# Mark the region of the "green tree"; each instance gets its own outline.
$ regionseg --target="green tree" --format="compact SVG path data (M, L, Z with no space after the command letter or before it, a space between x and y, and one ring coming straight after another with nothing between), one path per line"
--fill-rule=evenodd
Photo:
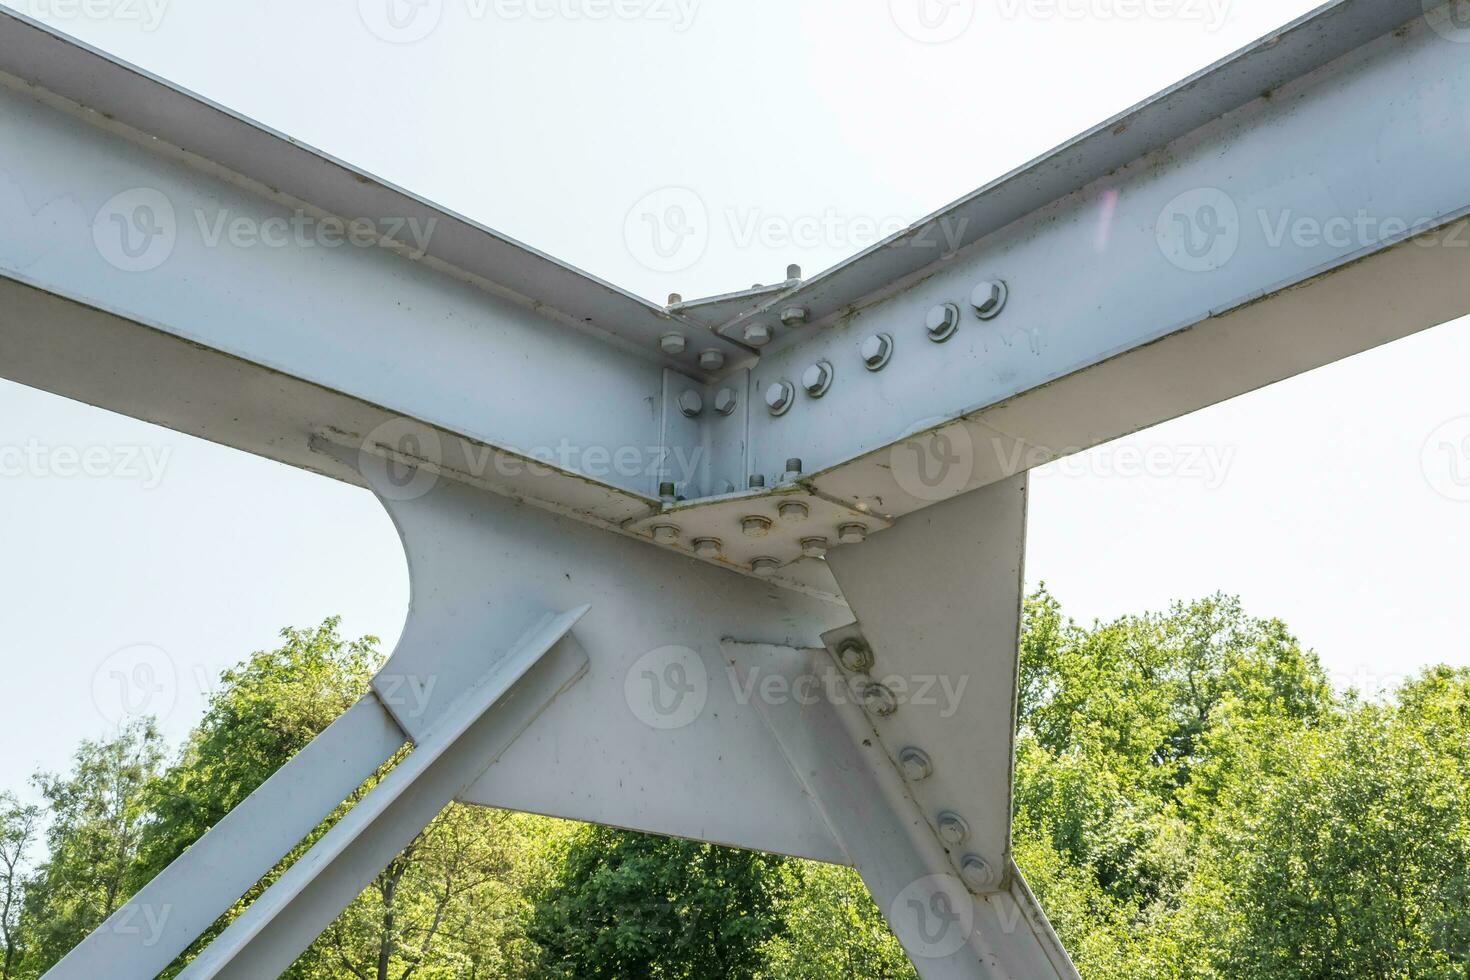
M790 892L782 910L785 928L766 945L767 964L760 976L774 980L909 980L918 976L860 877L849 868L803 861L790 863L785 872L791 876Z
M586 980L640 977L667 980L756 977L766 964L766 944L784 928L780 912L791 886L785 859L699 843L590 826L570 840L555 878L538 896L530 936L542 946L541 975Z
M24 874L28 852L38 833L40 809L33 805L22 805L11 792L0 792L0 939L3 943L3 959L0 963L0 980L10 980L17 975L21 952L21 915L24 892Z

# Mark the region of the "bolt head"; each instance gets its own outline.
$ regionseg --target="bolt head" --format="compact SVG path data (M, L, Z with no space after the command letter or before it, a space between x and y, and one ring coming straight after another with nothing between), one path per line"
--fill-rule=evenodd
M654 527L652 532L654 540L658 543L667 545L676 543L679 539L680 535L680 528L675 525L659 525Z
M896 711L898 706L896 697L893 691L885 685L878 683L871 683L864 688L862 697L865 705L872 713L880 717L887 717L893 715Z
M931 307L926 316L926 328L929 338L936 343L940 343L952 337L958 328L960 321L960 312L958 306L952 303L948 303Z
M743 333L744 340L749 345L755 347L762 347L770 343L772 339L772 331L768 325L760 323L753 323L746 326Z
M678 401L681 413L687 417L693 418L702 414L704 407L703 399L699 392L689 389L680 394Z
M766 485L766 477L762 474L755 474L750 476L749 481L749 489L764 489Z
M738 397L736 391L732 388L727 387L719 390L716 395L714 405L716 411L723 416L730 416L738 406Z
M787 281L800 280L802 276L802 267L798 264L789 264L787 268Z
M823 537L803 538L800 544L803 556L808 558L821 559L825 558L829 550L828 538Z
M716 559L723 553L723 544L719 538L699 538L694 543L694 551L697 556L706 559Z
M840 544L849 545L865 542L869 532L866 525L854 523L842 525L839 529L838 539Z
M758 577L767 578L773 576L780 567L780 562L773 558L758 558L752 564L752 570Z
M914 783L926 779L933 774L933 766L931 758L921 749L910 747L903 750L900 755L899 764L906 778Z
M661 352L670 356L682 355L687 350L687 339L681 333L668 333L659 338L658 346Z
M763 538L769 533L773 525L771 520L762 516L750 516L742 519L742 533L749 538Z
M806 503L795 501L789 501L779 505L779 515L782 521L789 524L801 523L807 520L810 515L810 508Z
M886 366L891 358L893 350L893 344L892 337L888 334L878 334L866 338L861 345L860 353L865 366L869 371L877 371Z
M971 303L977 315L982 319L991 319L1000 313L1006 302L1008 292L1005 282L998 280L988 280L977 285L972 292Z
M970 891L979 894L993 889L999 882L997 877L988 862L977 855L964 856L960 864L960 870L961 878Z
M721 370L727 361L725 355L722 351L715 349L708 349L701 352L699 362L701 369L712 372Z
M807 309L800 307L791 307L781 311L780 318L784 326L791 328L797 327L806 323L808 319L809 313Z
M794 389L790 382L784 381L779 381L769 385L765 393L765 402L771 414L778 416L785 414L790 408L794 401Z
M875 662L874 656L870 647L859 639L848 639L840 645L837 652L839 663L848 671L854 673L866 673L871 670Z
M959 846L969 839L971 833L968 823L959 815L952 812L946 812L939 815L937 822L937 830L942 841L951 846Z
M804 389L808 395L814 398L821 398L830 388L833 380L834 372L831 364L824 360L816 363L807 368L803 374L802 383Z

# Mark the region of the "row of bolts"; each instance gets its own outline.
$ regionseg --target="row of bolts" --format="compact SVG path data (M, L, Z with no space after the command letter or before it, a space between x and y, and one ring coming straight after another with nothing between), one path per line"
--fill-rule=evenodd
M844 670L856 675L870 675L875 663L875 657L870 647L860 639L850 637L838 647L837 658ZM977 854L967 854L959 860L960 873L967 887L976 892L982 892L995 884L994 874L989 864ZM959 848L971 838L971 830L967 821L957 813L947 810L938 814L935 823L939 838L950 848ZM918 747L907 747L899 753L899 766L906 779L914 783L928 779L935 771L930 756ZM897 712L898 700L890 688L870 679L861 692L864 704L875 715L886 718Z
M944 343L956 334L962 319L960 307L952 302L935 305L926 314L925 328L928 339L935 343ZM971 294L971 305L977 317L987 321L999 315L1008 297L1007 284L1000 280L987 280L976 286ZM895 347L894 338L888 332L868 336L860 346L860 357L868 372L880 372L890 363ZM820 398L828 392L835 377L835 370L830 361L820 360L807 368L802 375L802 387L812 399ZM786 414L795 402L795 385L782 379L772 383L766 390L764 399L769 412L774 418ZM705 403L699 392L691 389L682 393L678 400L681 413L690 418L702 415ZM745 328L744 339L753 347L764 347L772 338L771 327L762 323L752 323ZM659 338L660 351L671 356L681 355L687 348L687 340L682 333L668 333ZM720 415L729 416L738 406L738 396L733 388L725 387L716 394L714 408ZM722 369L727 358L720 350L710 349L700 353L699 364L703 370L716 371ZM808 320L808 310L799 306L782 311L781 320L788 327L799 326Z

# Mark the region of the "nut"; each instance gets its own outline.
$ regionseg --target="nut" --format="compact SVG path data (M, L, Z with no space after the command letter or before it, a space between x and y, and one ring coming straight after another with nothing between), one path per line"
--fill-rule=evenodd
M979 894L994 888L998 884L998 880L991 866L981 857L972 854L964 857L960 864L960 873L962 879L970 891Z
M826 394L830 388L833 380L834 374L833 368L830 362L822 360L808 367L803 374L802 383L804 389L810 397L819 398Z
M661 482L659 486L659 496L662 501L670 503L676 502L677 498L677 488L675 483L671 482Z
M758 558L752 562L752 571L758 576L763 578L770 577L780 568L780 562L773 558Z
M742 533L748 538L761 538L766 536L771 530L773 523L770 519L762 516L747 516L742 521Z
M875 682L867 685L863 690L863 701L868 710L880 717L888 717L895 713L898 706L896 697L893 691L885 685Z
M764 489L766 486L766 477L762 474L755 474L750 476L749 481L749 489Z
M1008 288L1002 280L988 280L977 285L972 292L971 304L980 319L988 320L998 316L1004 307L1008 297Z
M702 414L704 407L703 399L699 392L690 388L679 395L678 402L681 413L686 417L693 418Z
M693 543L694 552L699 557L707 559L718 558L723 552L723 545L721 540L717 538L698 538Z
M792 328L800 326L806 323L809 316L809 312L806 308L800 307L790 307L781 312L780 317L782 324L788 328Z
M861 357L867 370L877 372L888 364L892 356L894 345L891 335L884 333L871 336L863 341L860 350Z
M722 351L715 349L706 349L699 355L699 365L703 370L712 372L721 370L727 361L725 355Z
M687 341L683 334L677 333L668 333L660 337L658 345L661 352L670 356L682 355L687 350Z
M789 501L781 504L778 509L779 515L782 521L789 524L800 523L808 519L810 515L810 508L806 503L795 501Z
M930 308L926 316L926 328L929 338L936 343L941 343L951 338L958 328L961 316L958 306L952 303L947 303Z
M838 659L843 668L853 673L866 673L871 670L875 662L874 656L870 648L862 641L854 638L844 641L839 647L837 653Z
M772 416L783 416L790 408L794 402L794 388L790 382L784 381L779 381L771 384L765 392L765 401Z
M865 541L869 532L866 525L858 523L849 523L839 526L838 537L839 543L846 545L861 543Z
M730 416L738 406L738 395L733 388L726 387L719 390L715 397L714 405L716 412L722 416Z
M762 347L770 343L772 339L772 331L768 325L760 323L753 323L746 326L743 335L745 342L749 345L755 347Z
M674 544L679 540L680 534L680 528L674 524L656 525L652 530L653 537L656 542L662 544Z
M968 824L960 815L947 811L940 814L937 821L938 834L942 841L951 846L959 846L970 838L970 829Z
M802 539L800 543L802 554L806 557L820 559L825 558L829 550L828 538L822 537L811 537Z
M899 757L899 764L906 778L913 782L918 782L928 778L933 774L933 765L929 755L922 750L914 747L903 749Z

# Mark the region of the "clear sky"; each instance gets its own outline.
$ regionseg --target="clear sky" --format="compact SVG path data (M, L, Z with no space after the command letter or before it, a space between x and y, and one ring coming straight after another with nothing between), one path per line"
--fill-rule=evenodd
M1310 9L1305 0L1158 0L1146 7L1123 0L793 0L424 0L418 13L408 0L250 0L4 0L63 30L649 298L707 295L778 279L791 262L813 274L870 243L872 231L920 217ZM1462 321L1166 425L1035 474L1028 578L1046 582L1076 618L1110 617L1220 590L1241 595L1252 613L1283 617L1342 683L1373 688L1430 662L1470 663L1462 621L1470 586L1470 424L1464 365L1470 362L1470 328ZM0 715L0 787L20 788L33 768L62 768L80 738L102 735L124 710L117 675L156 678L153 703L171 737L188 731L218 670L274 640L277 630L341 613L347 633L375 633L391 648L406 613L407 573L392 526L365 492L48 395L0 382L0 446L106 451L108 475L1 474L0 662L7 689ZM674 274L647 268L624 238L626 216L643 196L668 186L692 190L712 217L711 244L699 262ZM1166 447L1177 464L1166 472L1134 474L1128 448ZM389 2L419 40L390 44Z

